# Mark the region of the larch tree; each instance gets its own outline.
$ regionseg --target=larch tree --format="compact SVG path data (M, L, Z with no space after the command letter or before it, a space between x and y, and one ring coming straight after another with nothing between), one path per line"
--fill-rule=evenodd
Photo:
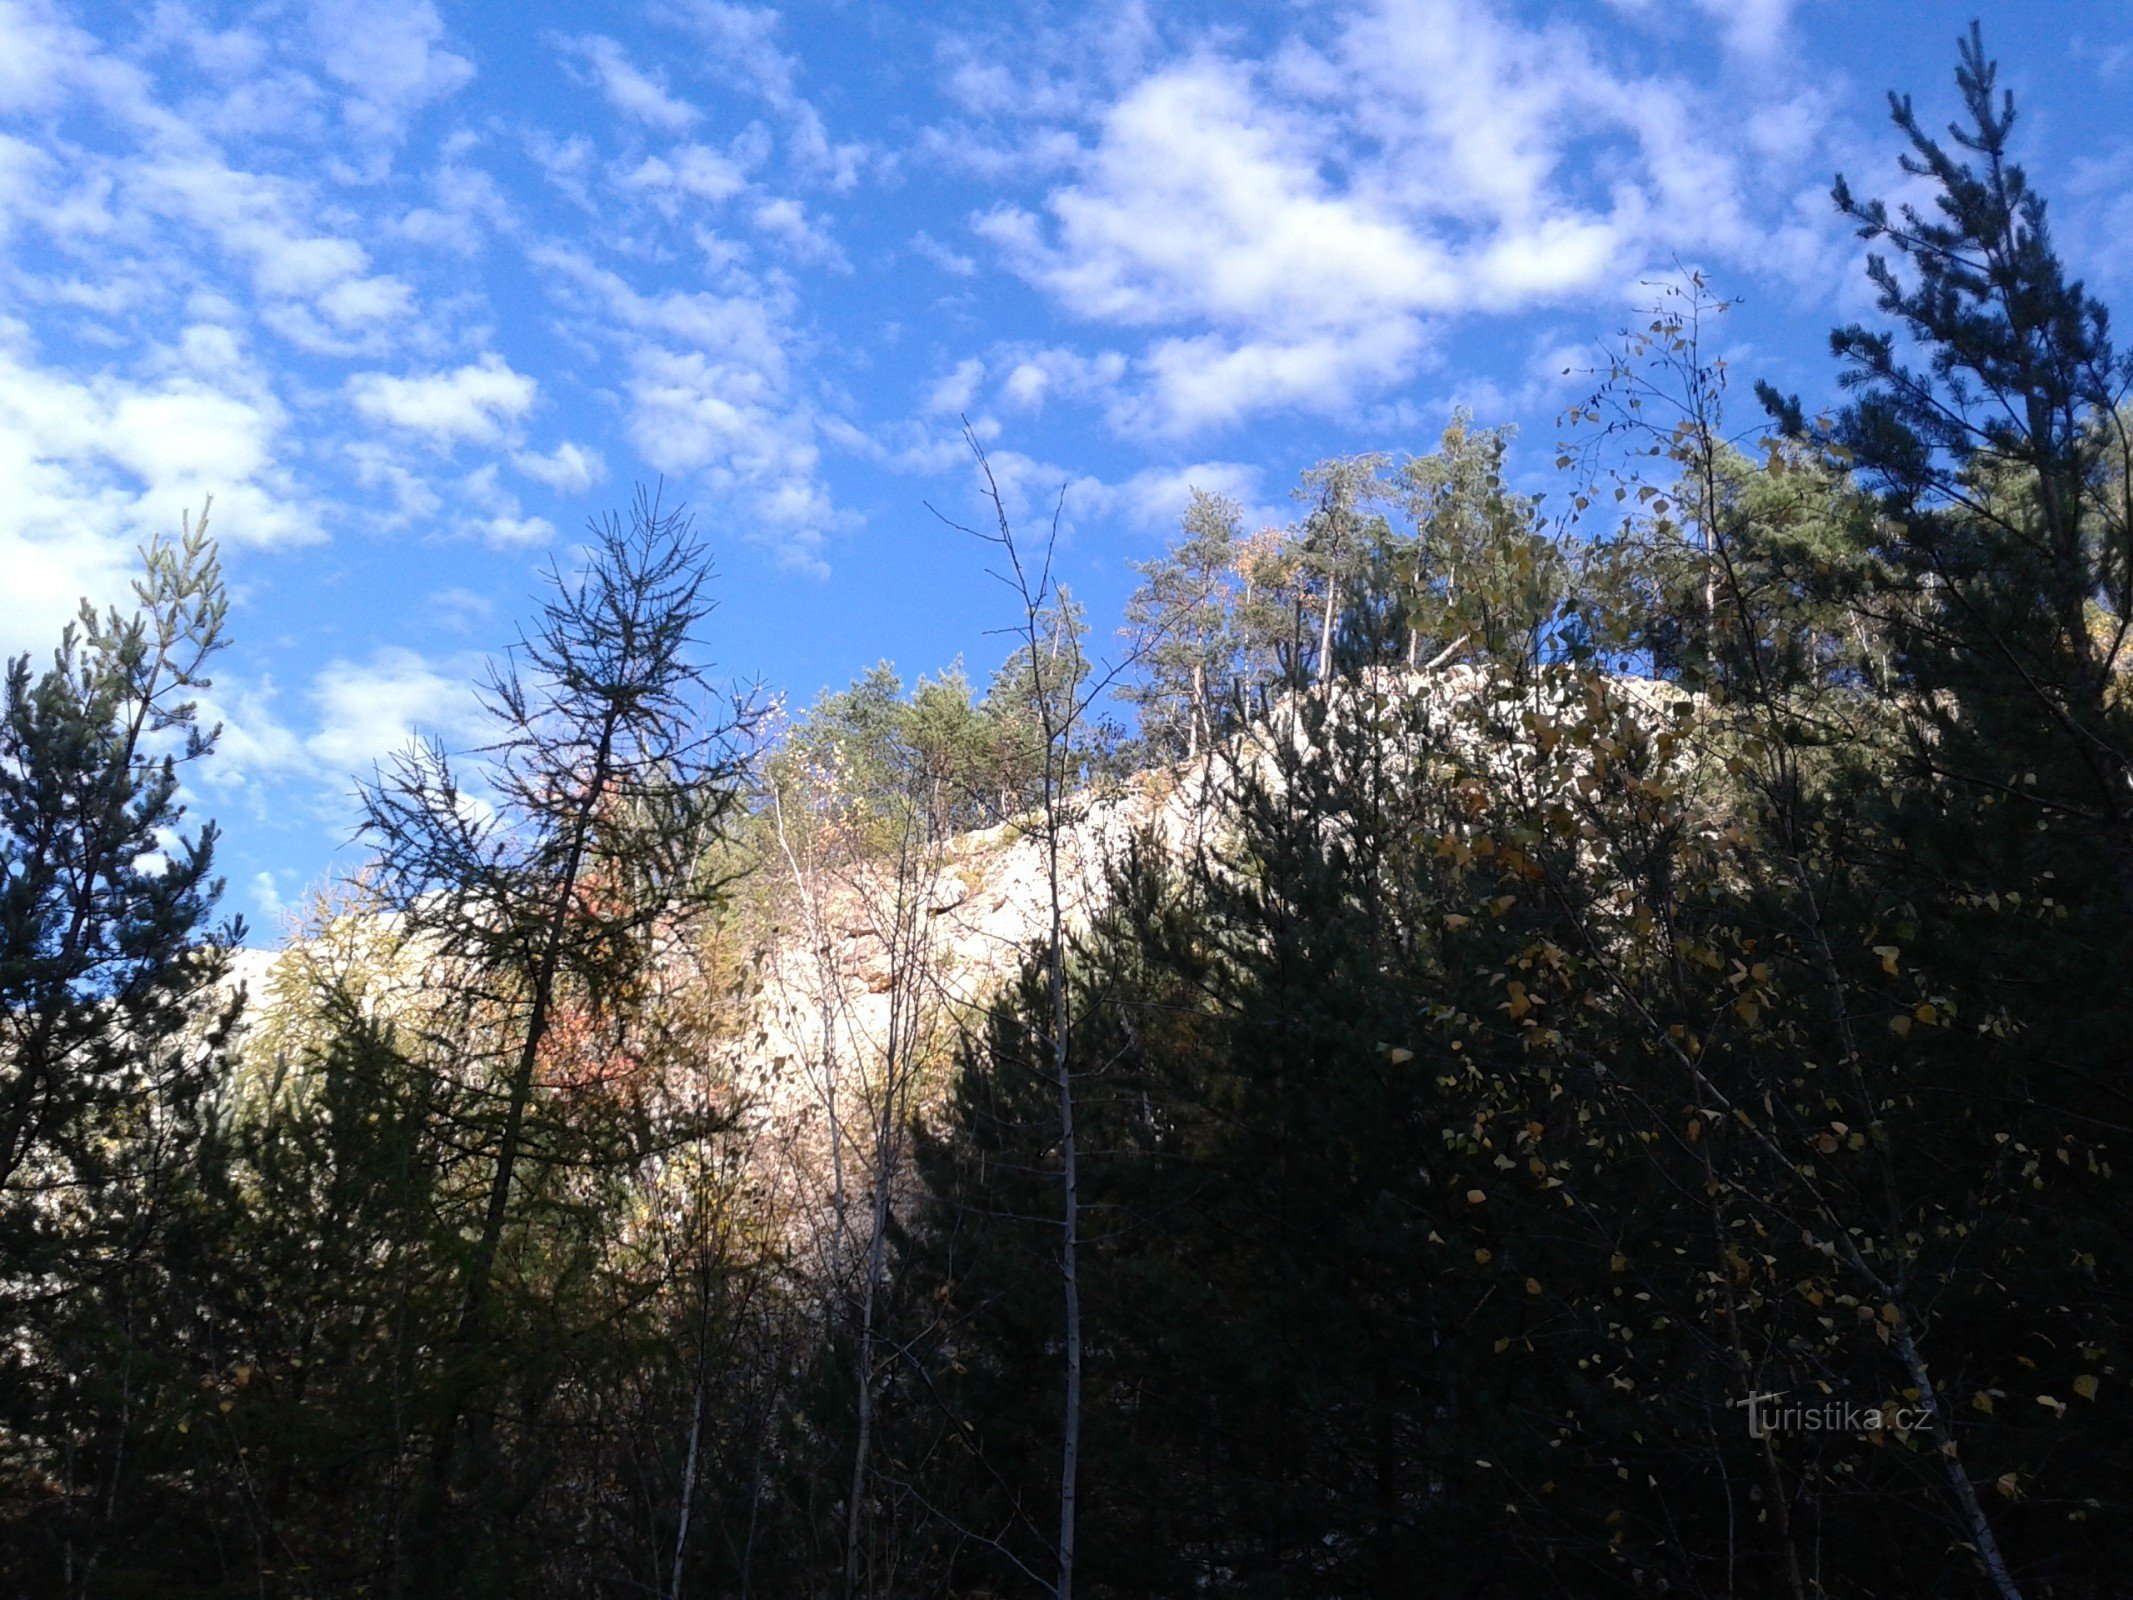
M569 1205L545 1180L588 1162L642 1159L641 1119L624 1115L588 1149L577 1147L574 1111L599 1101L583 1081L627 1077L637 1002L690 919L716 904L724 886L712 850L739 801L740 747L751 711L721 707L693 653L710 606L708 561L687 517L641 491L628 516L595 523L586 567L574 576L553 569L537 623L489 677L482 703L496 730L471 785L434 740L408 750L364 792L364 837L376 852L379 889L409 941L457 985L486 996L490 1011L461 1068L485 1083L488 1114L465 1133L485 1173L461 1273L460 1311L448 1346L424 1481L402 1570L405 1582L426 1582L474 1557L452 1530L454 1499L494 1468L482 1396L490 1387L506 1241L520 1202ZM482 1461L463 1462L470 1426Z

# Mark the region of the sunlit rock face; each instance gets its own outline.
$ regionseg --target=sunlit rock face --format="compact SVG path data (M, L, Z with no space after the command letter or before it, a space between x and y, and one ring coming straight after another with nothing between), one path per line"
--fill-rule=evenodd
M1609 715L1655 723L1681 714L1679 690L1647 680L1575 672L1511 686L1476 667L1456 666L1428 673L1388 672L1283 698L1254 726L1193 758L1086 788L1062 800L1050 829L1040 812L953 837L919 841L895 860L852 848L803 853L774 846L736 886L729 917L707 935L707 949L675 943L667 963L665 1002L687 1017L693 1089L734 1109L754 1194L801 1236L829 1209L873 1184L886 1109L921 1118L940 1102L961 1046L980 1034L987 1000L1045 944L1055 922L1071 937L1102 904L1116 868L1136 846L1181 861L1195 856L1216 871L1243 870L1225 844L1238 798L1248 787L1278 793L1286 770L1348 759L1352 746L1333 733L1345 719L1367 719L1373 759L1418 775L1435 766L1499 775L1530 755L1534 718ZM309 995L327 979L350 986L364 1007L420 1018L450 999L456 978L427 952L398 937L391 919L354 911L314 920L310 932L277 951L235 951L228 979L247 988L246 1078L255 1085L302 1052L317 1015ZM900 1190L912 1181L902 1164L890 1180Z

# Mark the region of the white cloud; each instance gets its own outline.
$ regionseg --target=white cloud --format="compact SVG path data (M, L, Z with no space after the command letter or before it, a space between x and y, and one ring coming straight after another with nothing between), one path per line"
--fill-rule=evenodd
M84 60L95 54L95 42L85 34L54 16L47 6L12 0L0 5L0 39L7 41L0 53L0 111L37 110L51 105L64 96Z
M746 168L740 161L703 145L687 144L670 151L664 156L648 157L624 178L625 184L641 190L686 195L715 205L744 191L748 185Z
M491 352L452 371L403 378L375 372L357 374L348 381L349 394L356 411L365 418L423 436L436 448L447 450L459 443L492 444L504 439L533 406L539 389L535 380L517 372Z
M1343 410L1413 375L1432 353L1435 327L1451 319L1516 313L1579 296L1610 296L1639 269L1674 253L1729 252L1762 268L1770 254L1805 265L1817 252L1789 215L1751 216L1751 196L1769 192L1769 174L1749 164L1800 158L1822 111L1766 66L1750 105L1720 104L1716 89L1623 66L1602 37L1565 22L1526 26L1506 10L1454 0L1377 0L1318 47L1296 40L1246 59L1210 46L1138 72L1090 112L1094 131L1038 208L1006 203L975 222L1011 267L1084 321L1152 331L1123 388L1093 387L1119 429L1187 433L1279 408ZM1729 50L1765 53L1786 27L1788 0L1723 7ZM961 92L968 103L1008 116L1007 78L967 62ZM1027 405L1059 387L1038 370L1015 373L1007 398Z
M1065 348L1043 348L1016 354L1000 386L1001 401L1014 410L1038 411L1054 396L1077 398L1109 394L1125 376L1128 362L1122 352L1106 351L1092 357Z
M527 476L558 492L580 493L606 477L606 465L599 452L566 440L546 455L523 451L513 456L514 465Z
M214 688L201 699L203 722L222 727L214 758L197 769L200 781L210 788L227 791L255 791L261 784L281 778L312 773L312 761L299 735L282 720L276 709L277 689L270 677L251 682L228 671L217 671Z
M766 200L754 208L751 219L758 230L781 243L790 253L802 260L842 270L850 270L842 250L799 201L782 197Z
M445 31L432 0L313 0L310 26L325 72L350 91L345 115L360 133L397 139L408 117L425 106L454 94L474 76L472 62L440 46Z
M1158 340L1140 363L1148 387L1114 407L1114 419L1125 428L1140 426L1166 433L1186 433L1239 421L1257 412L1288 407L1323 410L1337 408L1355 394L1387 388L1414 370L1425 341L1424 323L1412 316L1388 316L1380 321L1320 332L1287 331L1279 338L1241 338L1216 334Z
M1110 488L1108 506L1137 529L1173 532L1196 491L1225 497L1237 502L1250 524L1283 520L1273 508L1257 506L1263 474L1257 465L1212 459L1177 468L1149 468Z
M544 518L525 515L518 497L498 484L499 466L492 461L466 475L459 485L460 494L476 512L471 529L493 548L508 550L537 548L554 540L555 527Z
M721 0L688 0L668 8L674 17L694 32L705 48L698 67L717 78L755 93L774 106L786 107L795 100L799 63L775 42L782 22L774 8L725 3Z
M274 874L263 870L254 874L251 887L254 908L263 919L279 929L292 916L292 909L283 899L279 892Z
M985 364L977 358L966 358L957 363L956 367L935 385L925 404L925 410L931 413L953 415L965 413L970 409L984 376Z
M1189 64L1146 80L1110 111L1081 181L1053 192L1048 203L1059 236L1055 248L1039 243L1029 223L1011 211L986 222L983 229L1016 254L1025 269L1083 317L1142 326L1192 316L1303 324L1370 311L1396 313L1452 292L1443 252L1362 202L1327 191L1313 132L1254 97L1243 69L1208 60Z
M448 625L461 632L468 631L477 621L484 621L494 614L495 604L491 597L465 587L452 587L429 595L428 604L444 617Z
M662 81L636 67L621 44L605 35L589 35L568 42L573 54L583 59L597 85L614 109L656 130L672 134L684 133L702 118L700 110L672 96Z
M540 548L553 542L556 532L553 524L537 516L519 516L500 514L481 520L476 527L487 544L494 548L509 550Z
M408 316L413 304L413 288L395 275L372 273L368 252L351 238L313 228L306 218L309 197L288 181L234 168L214 152L189 139L121 168L117 193L128 209L107 230L153 250L174 243L166 229L176 228L184 241L211 240L248 267L263 321L301 348L326 353L345 353L379 344L387 326Z
M978 266L973 258L950 249L923 229L912 236L910 243L914 253L954 276L967 278L975 274Z
M213 759L200 766L196 777L226 805L241 797L256 816L294 793L308 815L345 833L352 788L421 736L435 736L453 750L475 746L488 730L477 694L483 659L470 651L436 658L402 647L380 647L363 660L335 657L313 674L302 697L301 716L292 721L282 715L277 687L271 680L250 681L219 671L214 689L201 697L203 717L223 730ZM488 603L478 596L452 592L432 598L463 633L464 621L487 616Z
M1145 363L1155 395L1135 421L1182 432L1275 405L1334 405L1362 373L1344 355L1369 358L1381 382L1422 342L1418 312L1452 304L1459 289L1446 250L1360 198L1331 191L1321 175L1320 131L1258 100L1241 68L1201 60L1146 80L1110 111L1079 180L1049 196L1050 229L1025 212L999 211L979 224L1021 270L1086 319L1135 326L1211 322L1219 332L1161 340Z
M1696 0L1697 7L1720 25L1726 49L1755 63L1768 60L1784 41L1796 0Z
M762 520L757 534L775 537L809 555L832 518L827 491L815 480L820 454L802 420L780 408L759 371L715 359L701 350L674 350L647 345L631 358L632 433L644 459L660 472L696 475L718 493L736 493Z
M740 528L797 568L820 570L819 547L827 532L849 520L837 512L820 475L820 452L812 408L793 392L788 352L794 303L790 288L728 269L722 292L641 293L621 276L574 252L551 248L535 253L563 290L578 296L590 336L619 348L626 362L627 433L641 460L659 472L692 478L703 491L727 504Z
M690 30L702 47L692 63L706 77L756 95L785 120L787 150L796 167L838 193L849 192L874 154L864 142L833 140L818 109L797 91L801 63L776 42L783 23L777 10L708 0L681 0L657 8L670 20Z
M471 663L456 663L446 669L408 648L381 647L364 663L335 658L313 679L308 696L317 718L317 728L303 741L306 753L328 774L367 776L372 767L410 744L419 732L451 739L469 734L478 724Z
M279 405L245 368L213 370L232 351L210 334L165 353L160 372L109 371L82 378L43 366L20 325L0 325L0 473L10 490L0 501L0 572L6 573L8 605L0 608L0 642L9 651L49 647L58 627L85 594L100 603L124 599L136 564L135 545L160 533L176 533L182 516L215 495L213 527L225 544L254 547L307 542L319 537L315 517L278 463L285 418Z

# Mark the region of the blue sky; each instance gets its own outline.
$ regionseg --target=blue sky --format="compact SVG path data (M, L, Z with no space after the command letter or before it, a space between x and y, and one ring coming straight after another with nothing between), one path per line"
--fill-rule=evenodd
M421 726L467 742L470 676L511 634L543 562L570 561L583 523L658 474L697 510L722 572L711 641L719 666L804 700L886 656L913 674L963 655L980 676L1002 652L1007 607L978 550L926 510L972 508L959 414L985 436L1018 510L1067 494L1061 566L1103 629L1193 485L1233 493L1259 518L1284 519L1299 469L1337 452L1429 448L1454 404L1523 429L1522 465L1539 486L1578 366L1679 263L1744 302L1725 327L1735 368L1826 399L1828 324L1868 313L1858 246L1828 208L1830 173L1900 196L1883 91L1907 87L1936 125L1953 113L1953 39L1975 11L2025 110L2021 143L2077 271L2123 303L2133 274L2133 0L1837 4L1830 0L1383 0L1357 5L934 4L347 0L225 5L0 3L0 648L45 648L78 595L121 595L135 543L211 493L236 604L213 703L228 731L195 799L224 822L231 903L268 931L306 885L352 865L350 779Z

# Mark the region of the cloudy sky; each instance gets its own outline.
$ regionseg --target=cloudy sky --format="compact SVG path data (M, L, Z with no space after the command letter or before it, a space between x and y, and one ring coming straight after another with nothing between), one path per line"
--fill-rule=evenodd
M1828 177L1840 167L1866 192L1899 193L1883 92L1907 87L1936 124L1952 113L1953 38L1976 9L2025 109L2023 144L2071 258L2108 299L2133 289L2133 0L1838 4L1833 0L1379 0L1365 4L962 4L321 0L219 5L0 0L0 648L45 648L79 595L121 595L135 544L211 494L236 603L215 697L226 741L197 798L224 821L232 903L264 927L328 871L349 867L350 777L421 726L466 742L469 674L510 636L542 564L571 561L584 522L656 476L696 508L722 572L712 643L721 668L805 699L886 656L910 671L997 660L1007 609L977 550L926 509L965 510L972 489L956 418L981 431L1018 506L1066 498L1062 565L1102 627L1194 484L1276 518L1301 467L1343 450L1428 448L1454 404L1522 428L1527 469L1542 474L1578 367L1669 272L1696 266L1741 302L1725 333L1736 367L1826 398L1828 324L1867 312L1857 245L1829 211Z

